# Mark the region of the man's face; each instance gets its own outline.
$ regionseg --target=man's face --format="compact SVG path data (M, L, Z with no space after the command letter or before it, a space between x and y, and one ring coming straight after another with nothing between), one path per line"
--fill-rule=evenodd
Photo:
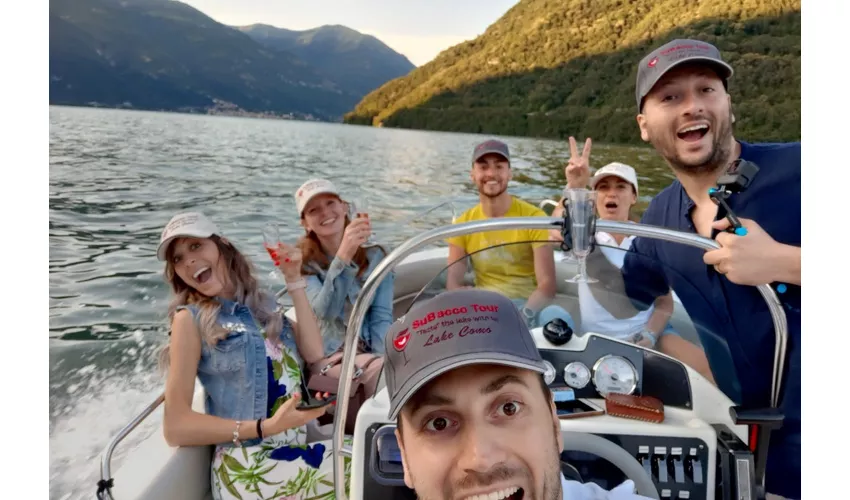
M491 365L476 365L456 369L436 379L421 389L407 402L401 413L401 432L396 431L402 454L406 484L415 490L419 500L434 500L465 499L496 493L496 497L512 500L555 500L561 498L559 454L564 448L554 404L543 393L537 373L527 370Z
M731 98L726 92L722 81L713 70L705 66L685 64L670 71L659 80L645 99L642 113L637 118L643 140L651 143L658 152L677 170L688 173L700 174L714 171L730 157L732 144L732 125Z
M507 159L501 155L493 152L483 156L473 163L471 174L471 179L478 188L480 194L493 198L497 197L506 191L511 177L511 172L510 165Z

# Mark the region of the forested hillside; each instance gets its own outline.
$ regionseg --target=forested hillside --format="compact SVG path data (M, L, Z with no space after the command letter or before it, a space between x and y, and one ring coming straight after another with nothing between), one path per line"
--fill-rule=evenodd
M649 50L673 38L694 38L715 44L736 70L730 85L736 117L736 134L749 140L795 140L800 138L800 0L721 0L690 2L661 0L522 0L476 39L447 49L431 62L367 95L345 119L349 123L395 127L559 138L574 133L607 142L639 142L635 120L634 86L638 62Z

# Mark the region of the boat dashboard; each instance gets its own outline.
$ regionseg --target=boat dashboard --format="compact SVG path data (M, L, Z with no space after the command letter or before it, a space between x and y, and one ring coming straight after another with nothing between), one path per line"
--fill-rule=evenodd
M618 341L602 336L591 335L586 337L586 342L578 349L538 348L549 370L544 376L551 389L572 389L576 398L604 398L605 393L613 392L630 395L643 395L655 397L668 406L692 409L692 393L686 368L681 362L657 352L639 348L633 344Z
M561 456L562 471L567 479L594 482L609 490L629 478L622 470L605 459L571 447L571 435L592 434L612 442L627 453L651 479L655 498L704 500L715 499L716 473L727 474L718 465L727 462L728 448L745 451L746 427L737 426L730 430L728 409L733 403L694 370L666 355L601 335L589 334L573 338L564 345L553 345L545 339L539 327L532 331L539 349L549 368L544 377L553 393L567 392L587 406L601 410L592 415L560 419L565 448ZM386 420L388 404L386 391L380 386L378 393L362 407L357 422L352 475L352 498L415 499L415 493L405 485L400 453L395 435L395 423ZM604 395L607 391L658 398L664 405L664 421L659 423L623 418L607 414ZM695 411L695 400L700 401L699 416Z

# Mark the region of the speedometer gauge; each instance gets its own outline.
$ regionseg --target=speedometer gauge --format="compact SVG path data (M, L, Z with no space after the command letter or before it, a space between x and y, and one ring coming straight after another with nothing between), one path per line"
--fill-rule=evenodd
M632 363L623 357L615 355L607 355L600 358L595 364L593 368L593 383L599 393L603 394L616 393L631 395L637 386L637 372Z
M584 388L590 381L590 372L586 365L580 362L576 361L568 364L564 370L564 379L567 385L573 388L578 389Z
M549 385L556 379L557 372L554 366L548 361L544 360L544 363L546 370L544 373L544 380L547 385Z

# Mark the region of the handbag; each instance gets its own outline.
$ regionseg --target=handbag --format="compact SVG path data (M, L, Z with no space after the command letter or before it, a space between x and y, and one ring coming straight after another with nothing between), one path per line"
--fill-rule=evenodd
M375 394L383 363L383 358L374 354L362 352L359 348L355 358L355 369L352 377L345 429L345 434L353 434L356 421L357 413L366 400ZM332 394L337 394L342 366L343 352L339 350L332 354L313 363L308 368L309 376L307 387L310 391L325 392ZM332 422L335 414L336 406L332 406L327 413L318 419L319 424L323 425Z

